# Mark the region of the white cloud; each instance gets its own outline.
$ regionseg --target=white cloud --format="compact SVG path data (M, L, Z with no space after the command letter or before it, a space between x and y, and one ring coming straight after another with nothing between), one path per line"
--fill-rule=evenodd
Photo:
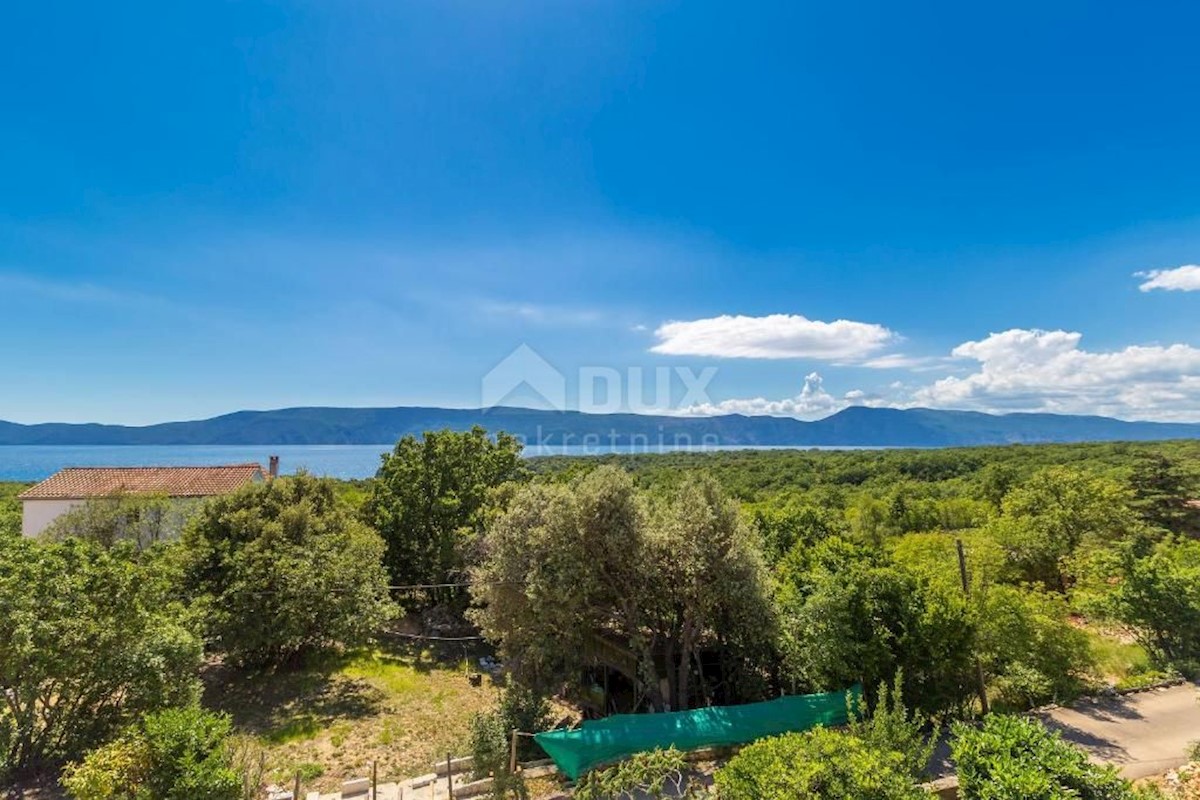
M555 327L587 326L599 324L604 321L604 315L599 311L592 309L521 302L511 302L488 300L479 301L479 309L488 316L509 321L513 320L536 325Z
M941 369L950 363L952 359L928 356L913 356L897 353L870 358L853 365L873 369L906 369L920 372L924 372Z
M769 400L763 397L724 400L720 402L693 405L680 409L678 413L689 416L711 416L729 414L741 414L755 416L775 416L811 419L824 417L845 407L846 401L834 397L824 389L821 375L813 371L805 377L803 388L796 396L779 400Z
M1185 265L1173 269L1155 270L1135 273L1135 276L1147 279L1139 286L1140 291L1147 292L1158 289L1172 291L1200 291L1200 265Z
M963 377L946 377L914 392L908 405L993 411L1043 411L1072 414L1095 414L1133 419L1200 419L1200 350L1185 344L1134 346L1111 352L1091 352L1080 348L1081 334L1076 332L1013 329L959 345L952 352L953 356L978 362L977 370Z
M722 315L718 317L688 321L669 321L657 328L655 334L659 341L651 348L653 352L670 355L765 359L810 358L832 360L853 360L865 358L896 339L896 334L881 325L845 320L830 322L812 320L800 315L776 314L762 317Z

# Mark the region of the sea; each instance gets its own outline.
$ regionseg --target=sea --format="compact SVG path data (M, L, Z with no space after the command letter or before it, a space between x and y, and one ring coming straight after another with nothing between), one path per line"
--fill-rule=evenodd
M289 474L303 469L313 474L344 479L359 479L373 476L379 467L382 453L392 450L390 444L374 445L288 445L236 446L214 445L158 446L76 446L14 445L0 446L0 481L32 482L41 480L67 466L202 466L255 462L266 465L270 455L280 455L281 473ZM775 447L671 445L650 444L646 445L599 445L528 446L524 452L524 456L583 456L671 452L706 452L729 450L798 449L791 447ZM802 449L875 449L871 448L806 448Z

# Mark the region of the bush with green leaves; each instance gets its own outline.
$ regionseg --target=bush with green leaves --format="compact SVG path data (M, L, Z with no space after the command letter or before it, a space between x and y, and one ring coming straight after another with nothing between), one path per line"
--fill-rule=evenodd
M333 481L304 474L246 486L235 493L208 501L185 529L180 545L185 583L205 621L209 644L236 665L258 668L278 667L299 663L305 656L322 651L366 645L394 613L382 561L384 546L379 536L357 520L335 491Z
M744 748L714 775L720 800L918 800L928 795L913 782L901 753L875 748L849 733L818 728L804 733L792 733L761 740Z
M970 701L974 679L972 662L973 624L961 591L949 590L886 559L880 552L831 538L814 549L790 553L779 566L786 650L790 667L803 683L821 690L837 690L861 681L868 693L901 671L904 677L904 694L918 699L921 710L932 713L960 708Z
M988 717L979 728L960 723L954 726L951 754L958 773L960 797L964 800L1106 800L1133 800L1139 796L1114 768L1092 764L1083 752L1069 744L1037 722L1028 718L996 714Z
M0 686L5 703L0 704L0 773L58 763L75 758L144 713L195 699L199 690L197 675L202 654L200 640L191 630L171 574L160 560L138 555L130 544L110 548L77 539L48 544L19 538L0 545Z
M198 502L174 500L162 495L132 495L120 493L93 499L68 511L55 519L41 534L41 538L60 541L67 538L79 538L94 541L105 546L111 546L120 541L132 542L138 549L147 549L156 544L177 539L189 517L199 508Z
M924 774L935 748L936 732L932 730L927 717L906 707L903 697L903 674L898 672L891 683L881 682L876 693L875 707L870 708L865 695L860 695L856 705L848 696L848 732L865 743L870 749L898 753L902 756L905 770L914 780Z
M491 775L502 779L509 774L511 738L513 729L525 733L536 733L549 729L551 725L549 705L545 697L528 688L512 683L502 691L496 708L489 712L477 714L471 720L471 746L476 776L482 778ZM518 737L518 760L522 761L544 756L544 752L530 737Z
M1148 555L1139 559L1131 554L1127 557L1113 602L1115 616L1135 630L1141 642L1160 666L1174 668L1186 674L1200 674L1200 541L1164 542Z
M1071 624L1069 607L1066 598L1037 587L1019 587L994 585L981 592L977 608L977 650L992 689L996 691L1002 704L1015 709L1022 709L1053 700L1060 701L1068 699L1079 692L1094 661L1087 634Z
M9 482L0 482L0 543L6 538L15 538L21 535L22 521L22 510L21 503L17 498L18 494L26 488L25 484Z
M194 705L150 714L115 740L89 753L81 762L67 766L62 784L75 800L241 800L258 786L247 786L246 777L239 771L230 741L231 725L229 717L208 712Z
M696 799L709 796L701 784L692 781L684 754L675 748L640 753L612 766L587 773L577 782L574 793L575 800L630 800L670 798Z

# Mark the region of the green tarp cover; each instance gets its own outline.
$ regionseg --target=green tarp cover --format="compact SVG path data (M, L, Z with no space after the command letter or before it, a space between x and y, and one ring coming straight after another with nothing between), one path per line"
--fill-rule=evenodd
M762 738L788 732L803 731L818 726L835 726L847 723L847 695L856 703L861 688L856 686L849 690L819 694L785 697L765 702L734 706L710 707L678 712L616 715L600 720L586 721L576 730L556 730L537 734L534 738L562 772L574 780L594 766L620 760L637 753L672 747L685 751L714 746L743 744Z

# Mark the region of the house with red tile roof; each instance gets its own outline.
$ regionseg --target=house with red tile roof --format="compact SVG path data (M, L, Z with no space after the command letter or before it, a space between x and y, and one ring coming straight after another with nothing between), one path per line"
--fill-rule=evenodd
M130 495L145 495L163 497L182 503L233 492L247 483L265 480L268 474L258 462L219 466L146 467L68 467L19 495L23 510L22 531L25 536L35 536L43 531L59 516L91 501ZM272 456L270 475L276 474L278 461Z

